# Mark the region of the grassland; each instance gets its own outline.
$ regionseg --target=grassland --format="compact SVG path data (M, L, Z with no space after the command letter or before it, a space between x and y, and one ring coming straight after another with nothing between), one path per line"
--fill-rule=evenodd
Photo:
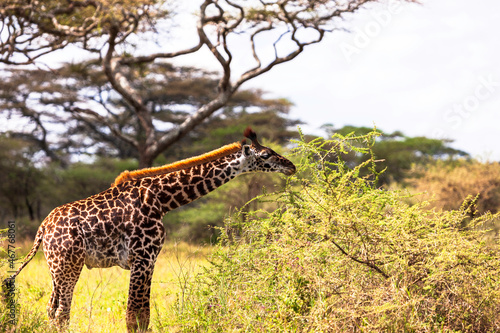
M72 306L69 332L126 332L125 313L128 292L129 272L118 267L103 269L88 269L84 267L76 286ZM182 306L183 292L197 272L207 265L207 256L211 251L211 246L199 247L184 243L176 244L172 243L164 246L156 265L152 283L151 306L151 318L150 327L153 332L174 332L179 330L176 318L179 306ZM52 332L53 328L48 323L46 309L52 287L49 271L43 254L40 250L35 257L16 279L16 286L19 292L18 303L21 308L17 318L18 323L15 328L11 327L11 331L22 332ZM26 253L31 245L29 241L24 241L18 253Z

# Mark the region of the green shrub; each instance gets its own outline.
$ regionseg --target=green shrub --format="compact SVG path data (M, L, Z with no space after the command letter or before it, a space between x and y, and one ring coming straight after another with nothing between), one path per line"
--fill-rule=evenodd
M315 140L309 143L299 142L295 153L300 159L297 175L291 178L283 192L263 196L258 199L276 201L278 208L271 212L259 211L243 223L238 216L228 219L221 231L222 242L211 258L211 265L183 295L183 308L178 314L184 331L323 332L383 331L396 332L491 332L500 331L500 262L498 245L484 242L484 230L478 227L496 216L487 214L469 221L468 228L461 227L470 207L466 205L455 211L428 210L425 203L409 205L406 192L382 190L375 186L377 174L361 178L361 171L375 170L373 158L350 170L342 160L343 155L354 150L356 154L369 153L376 133L358 137L337 135L331 140ZM361 141L365 147L358 148Z

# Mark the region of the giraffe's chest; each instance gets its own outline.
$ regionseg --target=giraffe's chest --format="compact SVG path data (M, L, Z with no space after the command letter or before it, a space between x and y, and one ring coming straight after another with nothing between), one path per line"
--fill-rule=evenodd
M123 221L118 225L110 225L109 220L92 220L81 223L81 231L83 235L86 255L85 258L85 264L89 269L95 267L103 268L115 266L119 266L124 269L130 269L134 261L138 258L155 261L163 243L164 239L164 229L161 221L149 221L138 223L134 221Z

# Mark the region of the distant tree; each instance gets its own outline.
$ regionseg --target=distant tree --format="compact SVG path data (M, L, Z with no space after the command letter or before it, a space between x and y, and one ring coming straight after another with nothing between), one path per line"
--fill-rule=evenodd
M23 140L9 138L4 135L0 135L0 221L5 221L6 218L19 219L17 218L26 217L32 221L40 218L41 199L39 193L39 188L44 179L44 175L39 169L35 167L35 149Z
M465 157L469 155L466 152L452 148L448 145L453 141L448 140L432 139L425 137L407 137L400 131L396 131L392 133L388 133L378 130L380 134L371 148L375 158L379 161L376 168L378 172L382 172L379 176L379 182L381 185L393 182L400 182L406 177L408 172L414 164L425 164L428 162L444 159L451 159L458 156ZM330 125L325 125L324 128L328 134L338 133L345 136L351 133L358 136L365 135L373 130L373 128L363 127L357 127L348 125L341 128L337 129ZM351 168L369 159L366 154L358 154L353 151L342 157L348 162Z
M276 0L272 1L216 0L201 1L196 16L197 24L191 31L176 31L171 28L186 18L170 10L181 2L156 0L110 0L88 1L58 0L28 1L5 0L0 3L0 62L10 65L43 65L44 56L72 45L72 52L76 52L102 71L101 78L104 85L112 88L113 92L109 97L114 99L118 95L129 112L123 115L118 110L104 107L94 108L92 96L78 95L66 111L88 123L104 125L110 133L129 146L136 147L139 153L139 163L141 167L151 165L154 159L219 109L227 105L241 85L269 71L279 64L293 60L309 45L322 41L326 33L339 27L338 23L346 14L356 12L365 5L380 0L349 0L345 1L321 0ZM220 68L214 78L218 84L189 115L172 120L170 128L158 128L154 116L156 104L148 93L168 84L163 78L154 83L154 72L144 72L144 68L161 67L160 62L168 59L181 58L199 51L207 53ZM51 144L45 135L47 126L44 112L37 111L31 118L38 128L36 139L41 145ZM132 115L137 119L139 141L134 134L120 128L120 124L110 123L111 117L126 118ZM190 46L176 48L164 39L169 32L180 33L183 40L193 41ZM234 61L248 64L241 74L235 72ZM21 74L7 69L4 77ZM62 115L57 124L66 125L66 119ZM44 94L43 88L39 93Z
M87 163L83 162L72 163L66 168L61 168L54 165L50 165L43 168L43 170L51 180L51 188L43 188L43 192L50 196L50 200L45 200L45 208L49 210L44 213L48 214L53 208L69 202L82 199L103 191L107 189L114 180L118 174L127 169L132 170L137 168L138 162L131 159L121 160L114 158L99 157L95 160Z

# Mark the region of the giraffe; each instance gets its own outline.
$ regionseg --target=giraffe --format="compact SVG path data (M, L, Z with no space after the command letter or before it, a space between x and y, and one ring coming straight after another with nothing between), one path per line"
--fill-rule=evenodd
M84 264L88 268L117 266L130 271L129 293L126 311L126 323L128 332L145 331L149 327L151 281L156 260L164 242L165 232L162 220L167 212L207 194L240 174L251 172L280 172L286 175L293 175L296 169L293 163L258 142L256 133L249 126L243 133L252 143L247 145L245 140L227 145L205 154L164 166L124 172L119 175L107 190L85 199L65 204L56 208L48 215L39 228L32 248L15 274L5 280L4 284L13 282L15 278L34 256L42 242L45 256L52 279L52 292L47 308L49 320L60 328L68 325L74 288Z

